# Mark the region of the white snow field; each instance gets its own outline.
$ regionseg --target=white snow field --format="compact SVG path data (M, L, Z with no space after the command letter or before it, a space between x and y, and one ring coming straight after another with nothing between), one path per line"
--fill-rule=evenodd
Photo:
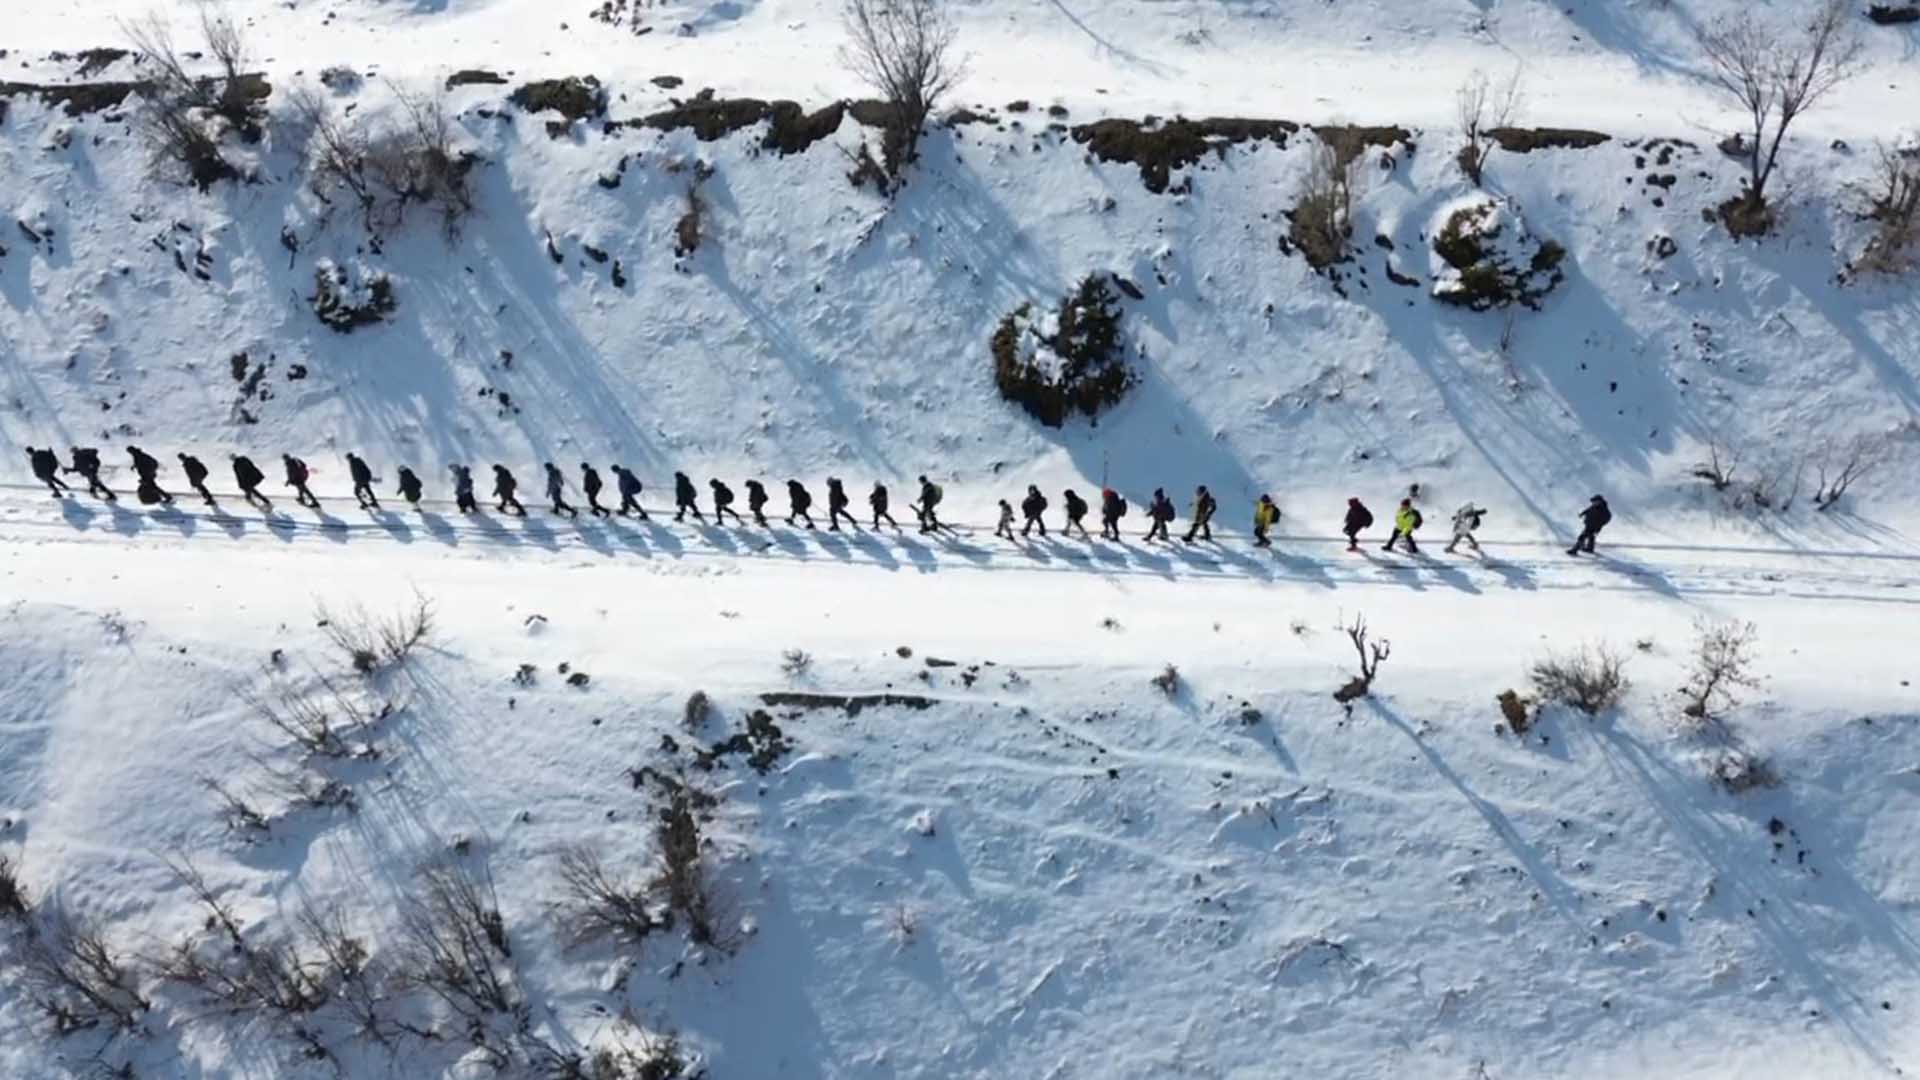
M1740 118L1707 87L1694 29L1724 15L1790 21L1810 5L1719 0L1340 0L1334 3L968 3L952 8L969 70L894 200L848 181L867 129L853 113L775 131L752 104L722 132L668 113L700 95L793 100L805 113L868 93L837 63L838 5L812 0L642 6L641 33L591 17L600 0L233 0L271 94L262 140L222 146L246 176L200 190L154 171L121 89L64 102L43 86L143 79L119 22L155 14L196 49L197 4L15 0L0 17L0 415L0 1077L1491 1077L1901 1076L1920 1068L1920 660L1920 295L1915 278L1857 273L1877 155L1920 125L1920 24L1860 26L1861 70L1797 123L1771 191L1784 216L1772 236L1736 242L1712 216L1746 171L1718 146ZM309 86L354 122L381 123L462 72L446 95L455 149L474 154L475 213L450 240L422 208L376 238L318 198L292 91ZM1044 314L1089 273L1115 282L1135 388L1098 422L1042 427L996 393L988 337L1022 303ZM1458 278L1430 242L1456 210L1480 202L1566 253L1538 310L1467 311L1432 298ZM1319 274L1283 238L1323 125L1369 124L1349 261ZM808 482L822 530L674 523L664 502L674 470L730 481ZM994 505L1031 485L1093 497L1108 483L1131 499L1122 542L990 538ZM1458 168L1453 92L1470 73L1520 73L1537 149L1492 151L1478 189ZM1085 124L1180 117L1286 122L1171 167L1101 158ZM1593 715L1547 701L1524 736L1502 728L1501 691L1533 697L1532 664L1602 646L1624 659L1625 693ZM540 462L633 465L653 520L553 517L539 497ZM657 920L643 940L580 936L565 871L584 849ZM1684 711L1702 629L1752 624L1748 679L1699 720ZM100 446L120 502L53 497L31 480L26 447ZM1143 543L1147 499L1207 484L1221 499L1216 543ZM361 288L385 274L395 310L343 334L315 316L315 274L331 264ZM454 512L447 465L515 469L529 517ZM434 625L404 657L352 657L330 637L408 609L420 597ZM606 115L569 121L510 101L528 80L593 75ZM858 517L876 480L909 530L824 530L826 476L844 476ZM956 533L919 535L906 508L921 473L943 483ZM1357 670L1353 620L1391 644L1368 697L1334 700ZM1394 503L1413 493L1427 520L1416 557L1379 552ZM1447 518L1465 500L1490 508L1480 555L1446 555ZM159 456L174 507L135 501L127 444ZM1595 492L1615 511L1595 559L1562 554ZM248 508L228 478L229 452L266 467L272 513ZM287 450L313 463L319 510L295 507L276 466ZM1336 537L1346 497L1365 497L1379 522L1354 554ZM354 509L343 454L371 460L384 508ZM1264 490L1283 508L1271 551L1249 545L1251 506ZM475 921L432 915L447 882L479 883ZM218 507L186 493L175 451L206 458ZM1813 503L1855 451L1873 466L1825 509ZM691 186L704 204L697 249L675 250ZM403 464L427 481L421 510L388 495ZM195 875L232 922L236 946L193 893ZM683 901L689 850L712 907ZM1694 474L1716 456L1732 479L1718 491Z

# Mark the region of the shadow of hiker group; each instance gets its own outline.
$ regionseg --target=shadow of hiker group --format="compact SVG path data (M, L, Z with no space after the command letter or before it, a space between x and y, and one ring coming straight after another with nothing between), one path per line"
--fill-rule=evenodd
M1285 543L1268 549L1241 546L1233 541L1196 543L1038 537L1009 542L976 540L970 532L856 528L840 531L780 525L724 527L702 522L616 518L549 519L491 513L446 514L427 508L404 512L367 508L352 521L321 508L237 513L219 504L203 509L168 505L149 509L65 499L60 502L64 524L75 531L197 540L216 535L235 541L262 536L289 544L314 537L341 546L370 541L466 548L556 552L583 547L605 557L677 560L703 558L781 558L796 562L821 561L927 574L950 568L1016 568L1024 571L1305 584L1330 590L1345 584L1385 584L1421 591L1439 587L1477 596L1491 589L1535 590L1541 587L1533 570L1520 562L1491 557L1459 562L1425 556L1387 559L1365 551L1333 560L1302 552ZM1679 590L1661 573L1641 563L1614 559L1580 564L1621 578L1619 586L1678 596Z

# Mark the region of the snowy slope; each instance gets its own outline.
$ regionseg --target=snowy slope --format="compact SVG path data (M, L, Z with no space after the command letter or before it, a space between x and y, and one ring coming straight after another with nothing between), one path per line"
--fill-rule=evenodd
M1714 148L1736 119L1701 87L1690 27L1751 3L970 3L958 15L972 67L957 97L989 119L933 129L922 167L892 207L846 181L857 120L790 156L762 149L759 125L705 142L689 131L576 124L556 138L506 99L527 78L595 74L610 90L608 120L637 120L703 90L822 104L861 93L832 60L838 21L818 0L650 6L643 36L590 19L587 2L237 3L277 95L255 182L200 192L151 180L123 109L77 116L16 93L0 119L0 302L0 854L20 860L29 894L96 917L125 949L149 955L202 921L163 858L187 854L255 932L284 936L304 904L334 904L388 963L422 864L448 858L494 877L533 1031L555 1046L607 1046L620 1016L679 1035L718 1080L737 1077L1890 1075L1915 1068L1914 692L1920 301L1911 281L1845 281L1871 149L1915 117L1914 28L1869 28L1866 70L1800 127L1784 167L1791 208L1778 236L1737 244L1702 214L1738 190L1741 166ZM466 68L508 80L450 90L460 145L479 153L479 214L451 246L424 222L372 247L312 197L283 92L340 63L370 77L336 101L372 116ZM622 873L654 862L649 805L628 770L684 764L764 707L794 743L763 777L736 757L701 778L722 796L708 833L738 948L726 955L665 932L629 953L564 940L556 864L568 844L591 843ZM959 539L566 522L540 514L533 490L541 461L634 464L656 510L671 473L778 480L889 482L900 518L920 472L945 482ZM1456 168L1451 93L1468 71L1518 68L1530 87L1526 124L1600 130L1600 146L1492 153L1485 186L1567 251L1564 285L1513 320L1434 304L1431 231L1473 191ZM1096 119L1180 115L1405 125L1408 137L1368 150L1352 262L1333 283L1279 244L1315 136L1232 144L1151 191L1136 164L1096 160L1065 128ZM261 1017L209 1018L181 987L161 985L141 1035L53 1034L15 969L0 968L0 1077L77 1074L129 1062L138 1076L328 1076ZM995 396L986 339L1009 310L1054 303L1088 272L1117 274L1142 292L1122 305L1141 385L1098 425L1043 429ZM379 759L316 765L353 791L359 811L296 809L272 775L298 758L243 700L319 677L404 707L374 727ZM53 501L31 486L22 447L93 443L129 488L123 444L208 457L221 510ZM1598 640L1628 654L1624 707L1594 720L1550 709L1536 739L1494 735L1494 698L1540 656ZM1331 539L1346 495L1384 511L1417 482L1431 542L1461 500L1490 507L1487 559L1350 557ZM6 79L60 83L150 4L111 0L7 12ZM1764 680L1720 733L1687 732L1676 707L1697 619L1754 621ZM1134 500L1125 545L985 540L994 499L1110 482ZM389 611L414 587L437 605L439 633L403 668L363 686L316 626L315 604ZM245 512L219 467L228 450L312 460L323 511ZM386 324L335 334L307 303L320 260L392 274L399 308ZM474 1053L413 1039L394 1057L321 1022L346 1076L487 1075ZM1219 493L1225 544L1157 550L1136 541L1150 491ZM513 463L534 517L462 519L441 499L447 463ZM345 451L428 478L427 513L348 510ZM1805 476L1792 510L1758 513L1690 478L1712 442L1749 478ZM1352 648L1333 626L1359 612L1394 643L1375 696L1346 713L1328 695L1351 674ZM1819 457L1866 435L1887 458L1830 514L1807 506ZM1707 778L1730 744L1772 761L1782 785L1734 796ZM1601 562L1559 554L1593 491L1614 500ZM921 695L925 706L770 707L762 693ZM265 837L227 827L207 775L276 817ZM710 168L700 250L673 252L689 179ZM1285 509L1273 554L1240 536L1261 490ZM690 736L681 710L700 689L718 711ZM1170 663L1182 679L1171 697L1149 684ZM192 6L160 6L190 40ZM125 59L85 77L135 78Z

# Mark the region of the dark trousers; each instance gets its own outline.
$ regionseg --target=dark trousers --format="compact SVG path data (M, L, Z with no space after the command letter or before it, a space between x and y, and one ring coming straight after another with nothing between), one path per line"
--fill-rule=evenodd
M886 510L875 509L874 514L872 527L876 530L880 528L881 521L884 520L892 527L898 531L899 527L897 523Z
M849 525L857 529L857 521L848 511L840 507L831 507L830 512L830 531L839 531L839 520L844 517Z
M270 499L259 492L256 486L243 488L242 492L246 502L263 510L270 510L272 505Z
M736 522L744 526L745 522L741 515L727 504L716 504L714 512L716 525L723 522L730 514Z
M356 483L352 492L362 507L378 508L379 504L376 496L368 484L364 483Z
M562 515L572 518L577 517L577 510L565 501L559 492L550 492L551 506L551 512L557 515Z
M304 481L295 483L291 481L288 486L293 487L296 492L296 500L297 504L314 508L319 508L320 502L311 492Z
M1170 539L1166 519L1155 518L1145 536L1145 540L1153 540L1157 537L1161 539Z
M698 510L697 505L690 502L683 502L678 504L674 521L683 521L686 514L690 511L698 521L705 521L704 515Z
M100 479L98 473L94 471L80 474L88 481L88 493L108 501L116 501L116 496Z
M621 504L618 511L620 515L625 516L631 513L637 514L640 519L646 520L648 516L637 500L636 493L623 493Z
M1043 520L1039 515L1031 515L1026 517L1021 533L1022 537L1030 534L1031 530L1037 526L1042 537L1047 536L1047 530Z
M458 511L462 513L471 513L477 511L477 503L472 490L456 491L456 506Z
M525 516L526 512L525 508L512 493L497 492L498 501L497 508L501 513L512 513L521 516Z
M1083 522L1083 515L1070 515L1063 529L1063 535L1070 535L1076 528L1084 538L1089 536Z
M590 511L593 515L602 517L608 516L610 512L598 503L598 490L588 490L586 493Z
M1595 544L1599 529L1583 529L1568 552L1575 554L1580 552L1595 553Z
M1197 535L1208 541L1212 540L1210 525L1210 519L1200 520L1196 519L1183 539L1188 542L1193 542Z
M203 498L208 505L216 505L215 497L207 487L204 480L195 480L190 482L191 489Z
M1117 540L1121 539L1118 523L1118 518L1113 516L1103 516L1103 526L1102 533L1103 539Z
M1387 543L1383 546L1383 550L1394 551L1399 541L1404 539L1406 548L1410 552L1417 552L1418 548L1410 532L1404 532L1396 529Z
M62 492L70 492L71 488L63 481L59 479L57 475L49 473L45 475L38 475L39 479L48 486L51 493L58 497Z

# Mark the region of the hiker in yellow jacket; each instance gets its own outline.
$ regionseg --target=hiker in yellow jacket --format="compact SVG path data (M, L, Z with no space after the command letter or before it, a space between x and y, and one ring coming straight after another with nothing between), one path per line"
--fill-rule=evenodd
M1256 502L1253 519L1254 527L1255 547L1271 547L1268 531L1281 514L1272 500L1270 494L1263 493Z
M1404 539L1408 553L1417 553L1418 549L1413 537L1413 532L1419 528L1423 522L1420 512L1412 506L1410 499L1402 498L1394 518L1394 531L1388 542L1383 546L1383 550L1392 551L1400 540Z

